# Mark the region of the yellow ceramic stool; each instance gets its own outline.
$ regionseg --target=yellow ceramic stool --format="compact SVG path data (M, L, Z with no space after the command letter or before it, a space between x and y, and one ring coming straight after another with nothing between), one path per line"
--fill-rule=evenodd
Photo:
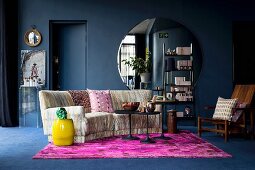
M71 119L57 119L59 120L55 120L53 124L52 133L53 144L59 146L63 146L72 145L74 140L74 129L73 120Z

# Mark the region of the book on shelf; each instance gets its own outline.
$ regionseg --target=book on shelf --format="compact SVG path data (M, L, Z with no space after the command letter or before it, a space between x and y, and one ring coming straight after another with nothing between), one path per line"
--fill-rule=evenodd
M176 66L177 70L191 70L192 68L192 60L177 60L176 62Z

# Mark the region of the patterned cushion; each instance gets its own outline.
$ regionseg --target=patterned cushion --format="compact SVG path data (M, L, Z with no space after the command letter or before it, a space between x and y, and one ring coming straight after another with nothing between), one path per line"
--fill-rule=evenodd
M89 95L87 91L85 90L69 90L68 92L70 93L74 103L77 106L83 106L85 110L86 114L87 113L91 112L91 107Z
M243 112L243 110L237 110L232 114L231 121L233 122L237 122L238 118L239 119ZM236 108L244 108L248 105L245 103L240 103L238 102L236 106Z
M91 107L91 112L106 112L110 113L114 112L112 105L112 101L111 96L109 90L89 90L88 88L87 92L88 91L90 99Z
M237 99L226 99L219 97L216 105L215 111L213 115L213 116L214 119L229 120L230 122L232 113L232 108L235 107L236 103L237 103Z

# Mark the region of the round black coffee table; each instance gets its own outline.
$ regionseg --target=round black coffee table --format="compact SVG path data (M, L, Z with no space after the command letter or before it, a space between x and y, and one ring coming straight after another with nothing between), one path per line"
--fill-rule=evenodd
M118 114L128 114L129 116L129 135L125 137L124 137L121 139L128 140L137 140L140 138L133 136L132 137L131 130L131 115L134 114L139 114L142 112L137 111L123 110L115 110L115 113Z
M147 129L146 138L140 141L142 143L155 143L155 141L149 137L148 128L149 121L148 118L149 115L154 115L159 114L161 113L156 111L154 112L139 112L139 114L144 115L148 116L147 117Z

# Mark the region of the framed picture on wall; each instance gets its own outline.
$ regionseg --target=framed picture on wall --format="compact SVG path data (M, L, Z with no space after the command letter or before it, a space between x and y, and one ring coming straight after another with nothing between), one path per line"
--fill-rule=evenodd
M44 50L21 50L21 78L20 85L23 86L44 86L46 82L46 70L45 72L46 66L46 51Z

